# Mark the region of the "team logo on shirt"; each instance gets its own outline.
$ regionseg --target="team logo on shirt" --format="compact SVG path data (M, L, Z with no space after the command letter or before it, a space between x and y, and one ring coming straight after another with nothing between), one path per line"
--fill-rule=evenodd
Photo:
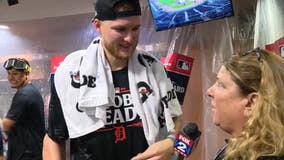
M133 104L131 96L129 89L117 87L115 89L116 93L113 106L107 107L106 112L105 127L98 130L95 132L101 132L112 131L114 136L115 136L115 140L114 143L124 142L127 138L126 132L129 128L136 127L142 127L142 123L138 114L134 111Z
M138 82L137 87L138 85L138 89L140 96L140 98L142 102L143 103L149 98L147 97L153 93L153 91L150 87L146 82L140 81L142 82Z

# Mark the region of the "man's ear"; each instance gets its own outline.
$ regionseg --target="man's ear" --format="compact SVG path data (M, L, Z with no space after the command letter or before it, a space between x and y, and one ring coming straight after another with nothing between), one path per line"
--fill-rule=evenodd
M96 19L94 19L93 23L94 27L99 34L101 33L101 24L102 22L100 20Z
M26 71L24 72L27 77L30 76L30 72L28 71Z
M30 72L29 71L24 71L25 75L28 75L26 76L30 75Z
M247 103L245 107L244 114L245 116L249 116L254 108L253 108L255 105L258 99L258 94L257 92L253 92L247 95Z

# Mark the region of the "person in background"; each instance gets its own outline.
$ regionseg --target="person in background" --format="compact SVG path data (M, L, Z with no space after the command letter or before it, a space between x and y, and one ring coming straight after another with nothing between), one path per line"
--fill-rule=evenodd
M181 128L182 124L181 118L182 112L175 92L162 64L152 55L144 51L136 49L138 42L140 30L140 21L141 11L139 0L98 0L95 4L95 9L97 13L93 21L96 30L101 36L93 40L89 47L85 50L77 51L67 56L57 69L54 76L54 81L51 81L51 96L49 108L49 113L48 130L44 140L43 156L45 160L54 160L65 159L65 140L70 139L71 160L140 160L151 159L168 160L174 152L173 145L176 132Z
M11 87L17 90L12 100L12 103L5 118L2 119L0 123L4 132L8 137L8 143L7 160L42 160L42 150L43 138L45 133L44 116L44 105L42 97L40 93L33 85L30 81L30 76L31 68L27 60L18 58L11 58L4 62L4 67L7 71L8 76L7 77L10 83Z
M216 155L215 160L219 160L223 159L228 160L284 160L284 73L284 60L276 54L257 48L255 49L238 55L234 55L223 63L217 75L217 79L214 85L206 91L211 100L213 116L213 123L226 132L232 135L223 149Z

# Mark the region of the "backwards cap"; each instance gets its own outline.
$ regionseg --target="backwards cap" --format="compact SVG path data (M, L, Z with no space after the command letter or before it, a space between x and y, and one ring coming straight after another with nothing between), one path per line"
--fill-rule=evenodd
M97 0L94 5L95 5L96 16L94 17L100 20L113 20L117 18L124 17L133 16L137 16L141 15L141 10L139 2L139 0ZM123 2L124 2L132 6L132 9L128 11L116 12L115 9L116 5Z

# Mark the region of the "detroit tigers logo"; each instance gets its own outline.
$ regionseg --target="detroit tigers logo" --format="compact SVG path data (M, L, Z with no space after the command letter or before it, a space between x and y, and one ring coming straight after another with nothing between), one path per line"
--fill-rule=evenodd
M147 100L149 95L153 93L153 91L149 85L145 82L140 82L136 85L138 86L138 90L140 94L140 97L143 104L146 100Z
M144 61L143 60L143 59L146 60L146 63L147 61L150 67L154 61L155 63L156 61L157 60L152 57L148 55L140 54L139 53L138 58L139 63L145 67L146 67L146 65Z
M80 78L80 72L78 71L76 72L70 72L71 81L71 85L75 88L80 88L82 86L86 85L90 88L95 88L96 86L96 77L89 75L90 76L84 75L82 76L83 80L81 83Z

